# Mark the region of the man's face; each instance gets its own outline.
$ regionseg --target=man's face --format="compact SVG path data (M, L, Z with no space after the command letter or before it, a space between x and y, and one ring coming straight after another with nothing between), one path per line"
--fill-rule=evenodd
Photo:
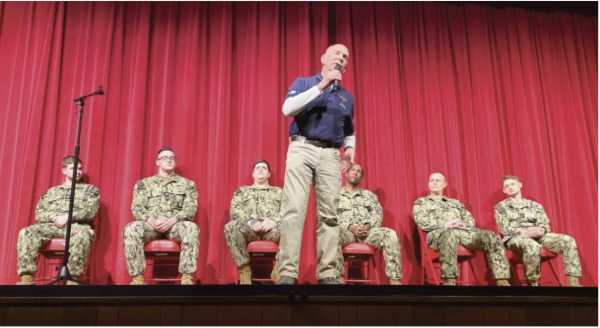
M446 188L447 184L445 176L440 173L434 173L430 175L429 180L429 184L428 184L430 192L441 193L442 193L445 188Z
M73 169L74 165L72 162L65 167L62 168L62 174L67 178L71 178L72 176ZM79 181L81 179L82 173L82 166L83 165L79 164L77 170L76 175L77 173L76 180L77 181Z
M338 64L341 66L341 71L344 72L346 67L348 63L349 55L349 51L344 45L340 44L337 44L330 46L322 56L321 61L324 66L329 69L335 69L335 65Z
M256 164L253 170L252 176L255 182L259 182L257 181L263 182L269 179L270 178L270 174L269 169L266 163L262 162Z
M520 193L522 188L522 184L520 181L513 179L508 179L503 182L503 191L507 196L511 197L516 195Z
M165 150L165 151L160 152L157 157L156 162L157 167L164 171L169 172L174 170L176 166L176 160L174 152L173 152L169 150Z
M357 164L353 164L350 168L347 173L347 179L349 183L355 186L356 186L361 182L363 175L363 171L361 166Z

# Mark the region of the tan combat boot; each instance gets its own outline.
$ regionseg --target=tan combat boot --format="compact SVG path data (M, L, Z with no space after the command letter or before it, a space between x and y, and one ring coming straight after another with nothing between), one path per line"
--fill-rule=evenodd
M530 280L532 281L528 281L528 286L538 287L539 285L538 281L536 281Z
M402 284L401 280L395 279L390 279L389 282L390 285L402 285Z
M20 276L20 280L15 284L17 285L33 285L33 276L30 274L24 274Z
M185 273L181 275L181 285L194 285L194 281L193 274Z
M273 269L270 276L272 281L275 282L277 282L279 279L278 263L276 260L274 263Z
M144 276L142 275L137 275L133 277L129 284L132 285L145 285L144 278Z
M251 277L252 275L251 268L249 264L245 264L238 268L240 279L240 285L251 285L252 283Z
M573 287L582 287L579 281L579 277L571 276L567 276L567 280L568 286Z
M80 285L77 281L71 280L67 280L66 283L66 285Z
M447 286L456 286L456 279L450 278L448 279L443 279L442 281L442 285Z
M496 281L496 285L499 286L511 286L511 285L508 279L497 279Z

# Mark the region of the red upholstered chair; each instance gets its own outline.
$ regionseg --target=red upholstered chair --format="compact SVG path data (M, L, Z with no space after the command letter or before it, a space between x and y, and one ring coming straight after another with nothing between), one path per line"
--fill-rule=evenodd
M421 262L424 269L425 281L427 284L440 285L441 281L441 267L439 261L439 253L435 250L428 247L426 233L419 229L418 228L420 240ZM477 281L474 268L470 260L475 257L475 252L459 244L457 251L457 258L459 270L459 276L457 280L457 285L472 285L474 284L473 280Z
M38 270L35 279L36 284L42 284L51 282L56 280L58 274L57 270L62 266L64 259L65 239L61 238L54 238L43 244L39 251L40 255L38 259ZM78 278L81 282L89 282L89 277L86 267L85 273Z
M527 285L527 280L524 273L524 267L521 256L518 252L514 252L511 250L506 250L506 255L511 267L511 282L513 286L523 285ZM547 264L554 278L550 283L544 283L540 277L540 285L552 285L556 284L563 287L565 285L561 279L562 275L559 270L553 262L559 255L544 247L542 247L540 254L540 266Z
M252 272L252 283L264 283L268 284L273 282L271 278L271 273L275 264L276 259L276 255L278 251L278 244L272 241L265 240L251 241L246 247L250 257L250 264Z
M151 241L145 244L144 249L146 260L146 264L144 274L144 279L147 284L171 284L180 282L181 277L178 271L180 251L180 246L178 242L165 239Z
M378 274L375 265L375 259L376 249L372 246L366 243L362 243L354 242L355 243L350 243L343 247L344 265L344 271L346 284L371 284L373 285L378 283Z

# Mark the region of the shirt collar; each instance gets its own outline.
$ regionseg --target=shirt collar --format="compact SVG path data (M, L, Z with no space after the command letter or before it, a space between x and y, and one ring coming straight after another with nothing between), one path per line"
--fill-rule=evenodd
M347 190L344 188L341 189L341 194L342 194L349 197L353 197L357 195L363 195L363 189L361 188L357 188L357 190L353 192L351 192Z
M523 198L521 202L518 202L513 199L514 198L509 198L508 201L508 205L513 208L523 208L528 207L531 205L529 200L524 198Z
M427 195L426 199L433 201L439 201L431 195ZM439 200L447 202L448 200L449 202L449 198L447 198L447 197L442 195L440 199Z
M251 189L264 190L269 189L272 187L269 185L254 185L254 184L250 186Z

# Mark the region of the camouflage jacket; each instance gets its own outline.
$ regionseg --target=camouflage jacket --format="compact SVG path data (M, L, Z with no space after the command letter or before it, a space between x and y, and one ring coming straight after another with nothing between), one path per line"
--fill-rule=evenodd
M338 220L339 225L344 229L348 229L350 225L355 224L365 225L367 224L372 228L381 226L382 222L382 208L378 200L378 198L373 192L360 188L353 193L342 188L340 193L339 202L337 210Z
M461 219L467 229L471 229L475 228L475 221L472 215L464 206L460 201L450 198L444 196L439 199L435 199L430 196L421 197L416 200L413 205L413 218L418 227L427 233L427 240L430 245L445 228L446 223L454 218Z
M156 175L138 181L135 185L131 209L136 220L145 220L151 217L155 218L160 216L169 218L173 217L180 221L192 221L197 211L197 190L194 182L178 175L163 177Z
M275 186L265 186L241 186L234 194L230 206L230 219L233 221L238 220L247 222L252 219L261 220L268 218L278 223L281 221L279 213L280 209L282 194L282 189Z
M53 222L53 218L58 215L68 214L71 185L62 185L52 187L43 194L38 203L36 209L36 223L46 223ZM97 213L99 206L99 200L100 194L98 188L90 184L80 183L76 183L75 196L73 211L73 222L84 223L91 223Z
M529 227L541 227L545 229L545 234L551 231L548 218L542 205L532 200L524 199L520 202L516 202L512 198L508 198L495 205L495 217L496 223L503 237L503 241L506 241L513 237L519 235L519 229Z

